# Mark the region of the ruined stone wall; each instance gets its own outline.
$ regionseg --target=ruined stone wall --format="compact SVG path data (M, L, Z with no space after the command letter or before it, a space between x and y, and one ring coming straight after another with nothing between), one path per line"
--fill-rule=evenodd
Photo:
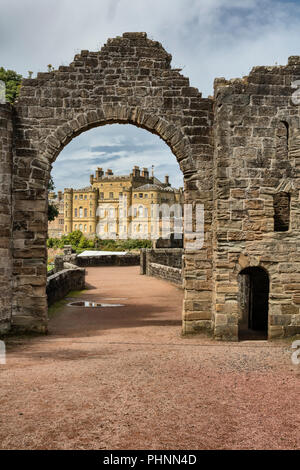
M146 258L145 274L147 270L147 263L154 263L172 267L182 269L183 265L183 258L184 250L180 248L157 248L155 249L150 248L141 250L141 255L145 254Z
M228 339L237 339L238 329L238 274L244 268L250 266L260 266L267 271L270 281L268 338L292 334L300 331L300 229L299 205L300 131L299 106L292 102L292 82L300 79L300 58L291 57L287 66L255 67L247 78L228 81L219 78L215 82L215 121L214 136L215 140L214 169L214 312L215 334L217 338ZM289 193L290 201L289 231L275 231L274 221L277 193ZM285 223L287 219L287 204L285 204Z
M77 256L74 261L77 266L84 267L110 266L131 266L136 265L137 267L140 263L140 257L139 253L129 253L125 255L120 255L119 256L117 252L111 255L87 256Z
M39 73L36 79L23 80L20 96L16 105L16 142L14 182L14 217L19 222L14 229L14 262L23 272L15 277L14 323L16 327L42 330L46 321L47 311L45 292L46 278L46 257L45 242L47 230L46 210L47 200L47 184L52 164L63 148L70 140L84 131L97 126L116 123L131 124L141 127L161 137L169 146L176 158L184 175L185 185L185 203L204 203L206 211L206 240L202 250L192 249L186 254L185 277L185 300L196 299L198 290L205 291L205 299L211 299L212 255L211 239L212 197L212 100L202 98L198 90L189 86L189 80L170 66L171 57L157 41L148 40L146 33L126 33L121 37L111 39L97 52L82 51L69 66L60 66L59 70L48 73ZM211 319L211 300L202 305L204 311L194 311L192 301L184 306L184 329L194 331L203 326L203 318Z
M177 285L182 286L182 271L181 269L168 266L155 263L149 263L147 271L147 274L154 277L165 280L172 283Z
M142 249L140 257L140 273L155 277L157 277L182 286L183 282L183 258L184 250L179 248L167 248L165 249L161 248L159 249Z
M85 269L77 268L71 269L65 269L48 277L47 282L47 298L49 307L55 302L62 299L71 291L83 290L85 287Z
M12 224L11 213L11 190L12 168L12 109L10 105L0 104L0 334L6 332L10 327L12 306L12 264L11 241Z
M38 74L37 78L23 80L20 97L14 108L12 207L13 229L12 237L13 273L11 277L10 228L10 187L11 127L9 107L0 106L0 202L1 255L0 280L4 294L0 304L0 323L10 316L10 286L13 285L12 327L23 330L47 331L46 268L47 206L47 188L51 166L61 151L74 137L91 128L114 123L132 124L150 131L164 140L175 156L184 175L184 202L193 206L193 223L191 229L195 229L195 210L198 203L204 206L204 244L199 248L196 234L185 230L183 271L184 285L183 333L214 329L216 338L237 340L238 336L238 318L241 314L239 286L239 273L246 267L262 267L270 279L268 333L270 338L298 333L300 326L300 228L299 205L300 131L299 92L295 103L292 99L293 83L300 80L300 57L291 57L287 66L255 67L247 78L231 80L216 79L214 99L203 99L198 90L189 86L189 80L170 66L171 57L159 43L148 39L146 33L126 33L121 37L111 39L97 52L82 51L69 66L62 66L56 71ZM146 262L143 254L141 266L143 270Z

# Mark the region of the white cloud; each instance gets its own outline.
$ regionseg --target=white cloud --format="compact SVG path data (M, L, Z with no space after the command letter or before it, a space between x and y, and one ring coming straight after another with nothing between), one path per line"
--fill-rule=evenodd
M60 154L53 166L52 173L57 190L67 187L81 187L89 185L89 175L95 171L97 167L101 167L105 170L111 168L116 175L129 174L134 166L147 167L150 171L153 164L155 176L162 180L166 174L170 175L170 180L173 186L178 187L183 186L182 174L176 159L167 145L157 136L131 125L115 125L100 127L84 133L70 142Z

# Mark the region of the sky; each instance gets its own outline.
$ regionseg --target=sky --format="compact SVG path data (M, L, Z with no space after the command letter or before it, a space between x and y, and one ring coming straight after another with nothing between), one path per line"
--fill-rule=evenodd
M290 55L300 55L300 0L95 0L0 0L0 65L27 76L29 69L35 73L47 70L48 63L57 68L61 65L68 65L82 48L94 51L99 50L106 41L127 31L146 31L149 38L160 41L165 49L172 54L172 67L183 69L182 74L190 79L191 86L197 87L205 97L213 94L213 81L215 77L233 78L248 75L252 67L258 65L285 65ZM133 126L112 125L99 128L80 135L65 147L54 164L53 173L56 189L89 185L88 175L98 166L111 169L117 174L127 174L135 164L150 168L154 163L156 176L161 178L168 173L174 186L182 186L182 178L175 158L165 143L156 136Z

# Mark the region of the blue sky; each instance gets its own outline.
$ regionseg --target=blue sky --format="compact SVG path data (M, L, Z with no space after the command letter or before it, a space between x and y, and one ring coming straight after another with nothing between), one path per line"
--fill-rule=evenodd
M300 1L252 0L54 0L0 0L0 66L13 69L27 77L28 69L35 73L46 70L49 63L56 67L69 64L81 49L99 50L109 37L114 37L126 31L146 31L149 37L161 42L166 50L173 55L172 66L183 68L182 74L190 78L191 86L196 86L205 96L212 95L214 78L223 76L227 78L241 77L248 74L254 65L286 64L289 55L300 55ZM97 166L110 167L117 172L126 173L135 164L149 167L153 156L157 177L161 177L168 172L174 185L180 185L181 180L177 162L166 145L159 138L132 126L113 126L95 129L74 139L59 156L53 169L57 190L67 186L79 187L88 184L88 176Z

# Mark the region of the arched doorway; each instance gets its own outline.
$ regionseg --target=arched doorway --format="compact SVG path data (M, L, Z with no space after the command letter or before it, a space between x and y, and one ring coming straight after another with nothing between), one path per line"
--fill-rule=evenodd
M242 270L239 275L239 339L266 339L268 335L268 314L269 292L269 277L266 271L260 267L249 267Z
M189 249L185 248L184 285L185 295L182 326L184 333L196 332L202 329L211 329L212 294L212 206L213 195L212 162L213 153L212 124L213 100L202 97L198 90L190 86L188 78L181 75L179 70L171 68L171 57L158 42L148 39L146 33L124 33L122 37L111 39L97 52L84 50L77 54L69 66L60 66L58 70L38 74L37 78L24 79L11 121L14 126L14 151L9 153L13 161L11 222L10 245L14 247L11 257L11 279L14 290L14 297L11 307L10 326L16 330L45 332L47 328L46 270L47 256L46 246L47 228L47 189L52 164L65 146L75 137L87 130L108 124L131 124L156 134L167 144L177 160L184 177L184 203L193 207L192 226L196 225L195 207L202 206L205 212L205 240L200 229L198 238L192 230L184 235L189 242Z

